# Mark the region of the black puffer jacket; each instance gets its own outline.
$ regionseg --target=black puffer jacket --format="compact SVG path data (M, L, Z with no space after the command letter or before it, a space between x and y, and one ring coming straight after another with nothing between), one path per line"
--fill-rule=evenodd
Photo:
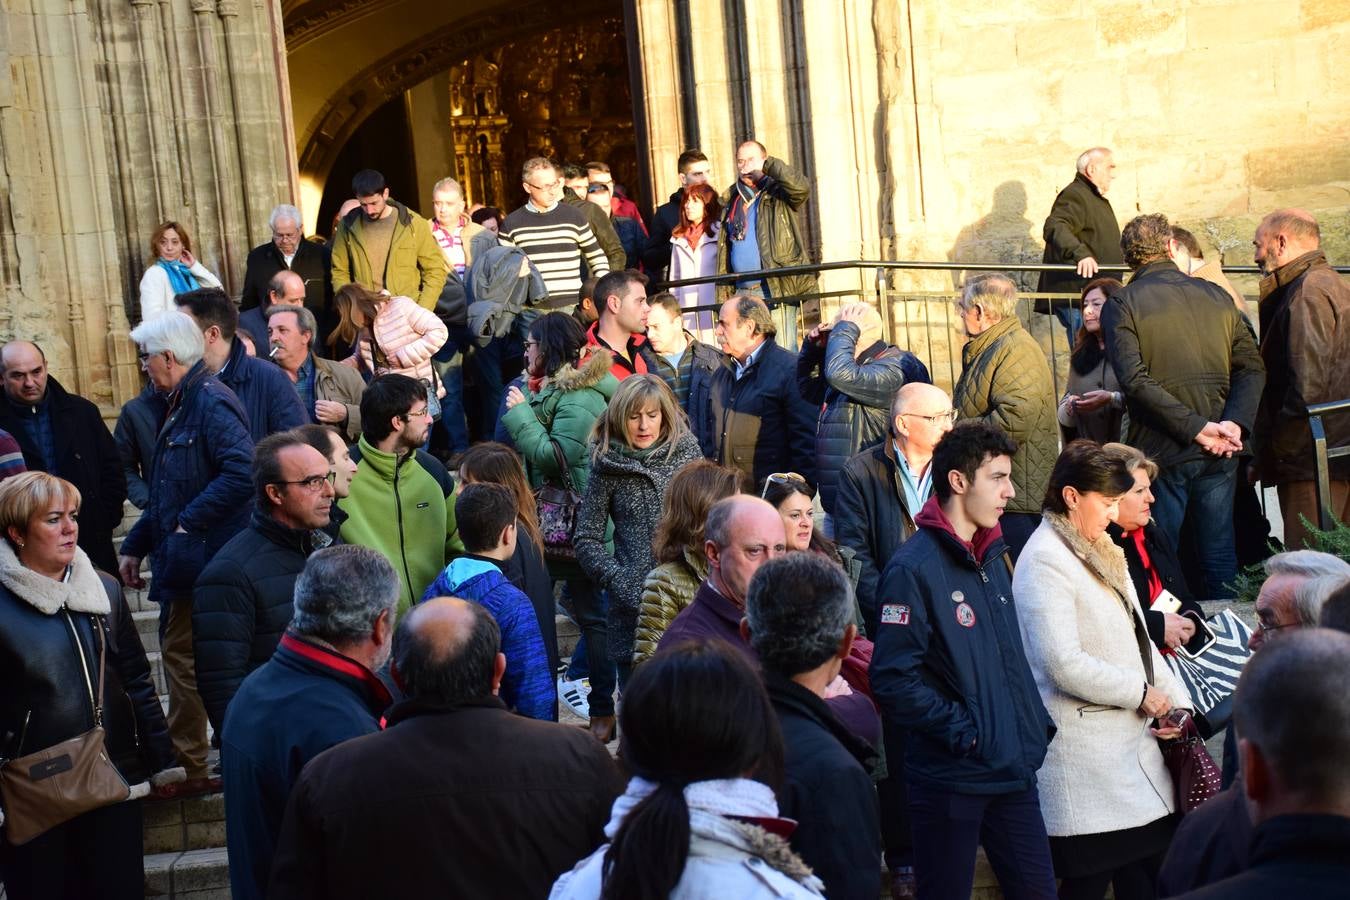
M69 581L59 582L22 567L7 541L0 541L0 691L0 756L20 757L77 736L95 726L89 688L96 692L101 630L107 642L104 691L106 744L110 757L128 782L135 784L176 765L166 724L136 627L117 581L95 570L82 552L78 552Z
M611 445L607 452L593 460L577 523L574 544L578 561L587 577L610 593L607 617L610 657L617 662L632 662L637 619L644 581L656 564L651 539L661 518L664 495L675 472L700 457L697 440L686 431L672 450L664 443L653 451L635 451ZM606 525L613 520L613 553L606 549Z
M197 687L214 730L221 731L229 702L247 675L270 659L292 617L294 584L309 555L334 541L323 531L305 531L288 528L255 511L249 526L228 542L203 570L196 583L193 598L193 633Z
M888 434L889 412L895 393L908 381L931 382L927 369L914 355L878 340L855 359L855 353L861 330L855 322L841 322L830 330L826 347L810 341L803 344L797 359L797 385L802 398L821 408L816 428L815 460L821 503L827 513L835 513L835 496L840 470L846 461L861 450L879 442Z
M1142 451L1164 468L1206 456L1194 440L1208 422L1232 421L1240 426L1245 440L1249 438L1265 382L1265 368L1251 333L1226 293L1214 284L1182 274L1166 257L1139 267L1128 285L1107 301L1101 313L1107 353L1126 399L1130 425L1124 442Z

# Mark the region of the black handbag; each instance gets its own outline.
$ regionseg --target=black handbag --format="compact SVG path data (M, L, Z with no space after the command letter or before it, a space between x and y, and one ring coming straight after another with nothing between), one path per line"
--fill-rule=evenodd
M547 562L573 562L577 559L573 544L582 497L574 488L566 458L559 443L550 437L552 447L563 484L562 489L545 483L535 491L536 506L544 548L544 555Z

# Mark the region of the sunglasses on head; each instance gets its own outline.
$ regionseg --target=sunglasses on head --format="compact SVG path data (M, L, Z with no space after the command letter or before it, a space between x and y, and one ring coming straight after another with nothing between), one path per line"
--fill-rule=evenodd
M786 472L784 473L773 473L766 477L764 487L761 493L761 498L766 497L769 485L774 483L781 484L791 484L796 483L805 485L806 481L805 478L799 474L794 472Z

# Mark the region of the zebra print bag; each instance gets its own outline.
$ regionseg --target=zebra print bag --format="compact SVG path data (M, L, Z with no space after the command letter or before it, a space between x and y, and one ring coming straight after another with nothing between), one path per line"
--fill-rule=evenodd
M1203 736L1211 736L1224 728L1231 717L1232 696L1243 666L1252 653L1247 644L1252 631L1231 609L1225 609L1205 620L1205 625L1216 638L1201 651L1193 655L1184 651L1162 655L1168 666L1187 689L1194 704L1196 723Z

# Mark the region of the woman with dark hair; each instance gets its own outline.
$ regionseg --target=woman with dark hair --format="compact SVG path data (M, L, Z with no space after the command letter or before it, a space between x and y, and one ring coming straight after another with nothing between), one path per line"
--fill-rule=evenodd
M519 458L509 447L495 442L483 442L473 446L460 457L459 484L492 483L507 487L515 498L519 537L513 557L501 563L502 574L516 587L529 597L538 617L541 635L549 658L550 673L557 672L559 660L556 629L556 611L551 580L543 555L543 544L535 501Z
M607 626L609 655L618 668L619 685L622 689L632 664L636 624L644 580L655 565L651 536L660 522L664 493L674 475L685 465L701 457L701 450L669 386L658 375L630 375L619 387L593 432L592 467L577 522L575 544L578 563L595 584L608 592ZM613 529L613 552L606 544L610 521Z
M470 214L470 220L475 224L480 225L495 235L499 233L501 223L504 217L502 211L496 207L484 206L473 210Z
M1101 328L1101 312L1107 300L1124 286L1119 280L1107 276L1090 280L1084 287L1081 295L1082 323L1071 352L1070 367L1065 394L1058 405L1058 419L1065 442L1078 438L1085 438L1101 443L1120 440L1125 401L1113 368L1106 357L1104 335Z
M1068 443L1054 465L1043 505L1043 520L1019 556L1013 578L1019 624L1028 660L1043 700L1058 728L1036 780L1062 900L1100 900L1112 884L1117 900L1151 900L1156 894L1157 872L1177 824L1174 788L1157 740L1177 738L1180 729L1162 721L1175 709L1190 708L1189 697L1154 647L1122 551L1105 532L1134 481L1123 462L1089 440Z
M179 222L167 221L157 226L150 239L147 268L140 282L139 299L141 321L147 321L165 312L176 310L174 299L177 294L208 287L221 287L220 280L192 255L190 235Z
M785 524L787 551L810 551L821 555L843 568L855 589L862 566L855 560L852 550L838 546L815 527L814 516L813 492L803 476L794 472L771 474L766 480L761 496L778 510Z
M673 281L717 274L718 240L722 209L717 193L709 184L693 184L684 188L679 200L680 222L671 235L672 249L669 270L669 280ZM677 298L682 309L691 309L698 306L711 306L717 303L716 286L712 282L669 289ZM712 332L716 317L715 310L710 309L699 312L686 313L684 317L685 328L703 337Z
M523 391L514 385L507 390L504 402L506 410L501 420L521 456L531 488L546 486L584 491L591 471L586 445L597 418L601 416L620 382L610 373L612 358L602 349L581 360L581 352L587 339L573 316L559 311L540 316L530 326L525 344L526 379ZM613 734L615 671L609 660L603 596L576 563L549 562L551 577L566 581L575 620L583 635L573 659L585 658L584 676L580 667L572 668L559 686L559 693L574 711L592 718L603 735ZM589 677L590 705L583 708L581 678Z
M1136 448L1120 443L1107 443L1103 448L1104 453L1121 461L1134 480L1133 486L1121 497L1117 518L1108 528L1108 534L1124 552L1130 576L1142 606L1149 636L1160 652L1171 652L1191 641L1197 635L1197 624L1204 619L1203 609L1193 596L1186 582L1176 553L1165 533L1154 524L1150 515L1153 498L1150 486L1159 473L1159 467Z
M709 509L720 500L739 493L742 476L740 472L707 460L697 460L685 466L672 478L663 503L662 514L652 542L655 559L659 564L647 576L643 586L635 634L633 661L634 667L654 655L661 638L675 616L692 602L699 586L708 575L708 564L704 548L704 530Z
M610 841L556 881L549 900L687 900L709 897L732 897L742 900L821 897L822 886L781 835L774 785L782 773L783 747L777 719L757 674L739 652L717 639L685 643L644 663L629 684L622 709L620 753L633 775L625 793L616 801L605 832Z

